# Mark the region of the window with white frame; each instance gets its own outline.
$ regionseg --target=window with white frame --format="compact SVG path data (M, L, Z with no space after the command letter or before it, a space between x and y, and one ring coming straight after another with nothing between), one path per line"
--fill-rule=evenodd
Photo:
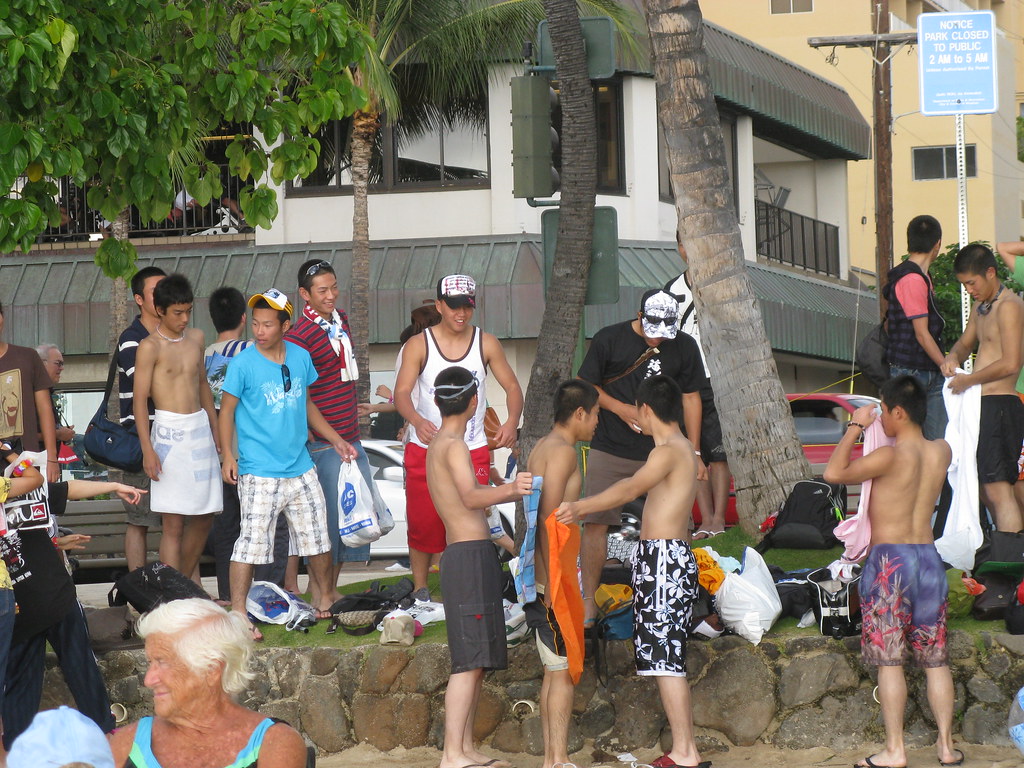
M813 11L813 0L770 0L770 6L771 14L807 13Z
M956 146L915 147L912 151L913 165L913 178L918 181L925 180L956 179L957 175L956 162ZM965 150L965 169L967 177L977 177L976 145L966 145Z

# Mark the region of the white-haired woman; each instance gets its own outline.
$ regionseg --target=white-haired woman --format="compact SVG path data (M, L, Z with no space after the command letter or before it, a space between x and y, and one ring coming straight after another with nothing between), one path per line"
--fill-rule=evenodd
M145 650L149 665L144 682L153 692L155 715L111 733L110 740L116 765L126 768L243 768L257 765L278 768L305 768L307 752L302 737L285 723L278 723L238 704L234 697L243 691L252 674L248 669L254 643L246 617L227 612L210 600L190 599L169 602L144 615L138 624L138 633L145 638Z

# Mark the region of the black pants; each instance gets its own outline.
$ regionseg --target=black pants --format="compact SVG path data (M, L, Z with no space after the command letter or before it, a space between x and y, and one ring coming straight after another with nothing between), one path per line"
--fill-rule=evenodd
M26 730L40 707L44 675L46 642L50 643L56 654L66 683L74 698L78 710L91 719L106 733L114 729L115 721L110 711L110 703L105 684L91 647L86 620L80 604L76 601L61 621L23 642L12 644L9 652L6 670L6 690L2 712L4 728L3 743L8 750L16 737Z

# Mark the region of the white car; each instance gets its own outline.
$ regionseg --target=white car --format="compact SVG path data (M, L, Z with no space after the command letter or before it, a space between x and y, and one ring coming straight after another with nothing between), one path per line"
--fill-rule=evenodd
M369 460L377 487L388 506L395 521L395 528L389 533L371 544L371 557L386 557L391 558L408 556L407 528L403 460L404 444L394 441L368 439L360 441ZM510 536L514 536L515 507L514 503L506 503L498 506L504 528Z

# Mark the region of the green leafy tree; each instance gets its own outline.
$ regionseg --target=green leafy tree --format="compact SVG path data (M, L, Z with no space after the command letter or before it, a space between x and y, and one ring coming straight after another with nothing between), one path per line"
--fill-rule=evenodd
M354 84L349 66L373 46L365 28L352 21L341 4L316 0L264 0L260 2L212 3L199 0L17 0L0 4L0 159L0 252L29 248L36 234L59 219L55 178L67 176L88 187L87 202L111 222L133 205L144 221L164 219L177 192L173 170L181 167L181 182L201 205L222 193L218 169L209 163L178 161L198 125L229 123L253 126L254 132L236 135L227 148L230 172L252 183L240 193L239 204L248 222L267 228L278 211L275 193L266 182L305 176L316 167L319 143L307 135L329 120L342 118L365 104L365 94ZM125 239L107 239L97 251L96 262L110 277L123 278L134 273L135 250Z

